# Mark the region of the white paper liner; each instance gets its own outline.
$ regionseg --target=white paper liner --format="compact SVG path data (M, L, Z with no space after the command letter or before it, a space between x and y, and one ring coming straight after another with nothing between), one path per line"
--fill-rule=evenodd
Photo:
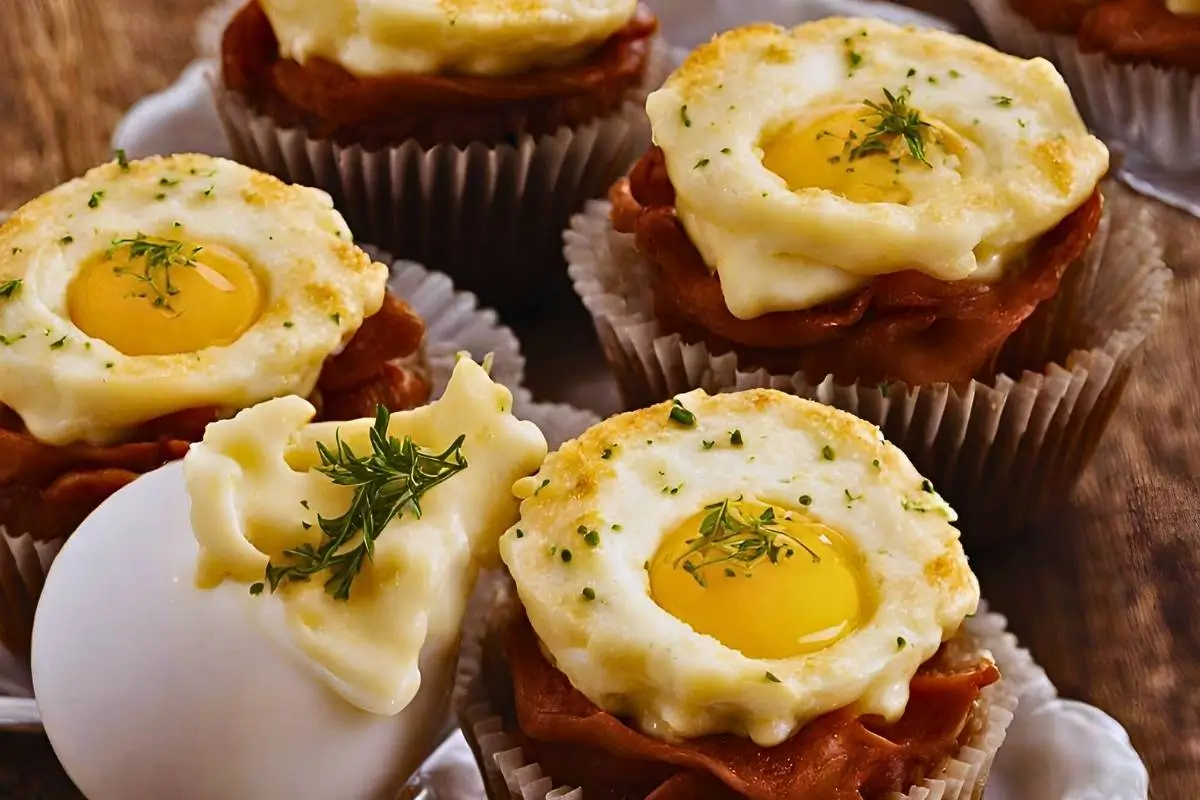
M425 148L413 140L380 151L311 138L302 128L281 128L268 116L256 113L241 96L213 82L216 105L237 160L291 182L315 186L329 192L357 238L450 274L457 284L503 310L547 304L570 293L561 255L561 231L586 200L602 195L649 145L651 129L643 108L647 94L661 84L674 64L668 48L656 39L642 83L617 112L582 125L541 136L523 135L515 145L474 143L464 147L448 144Z
M653 312L651 265L636 252L632 236L615 232L608 219L609 203L592 202L565 234L567 263L577 291L590 313L627 408L642 407L699 387L711 393L759 387L776 388L838 407L880 426L888 439L900 447L960 513L964 542L971 546L1018 533L1022 525L1065 496L1089 460L1137 360L1143 340L1156 323L1167 297L1170 276L1147 202L1111 182L1105 182L1106 211L1087 254L1069 270L1055 299L1042 304L1001 350L996 379L955 386L940 384L911 388L899 383L839 386L831 377L813 384L802 375L739 369L736 353L713 356L704 343L690 344L658 323Z
M969 0L991 38L1002 49L1027 58L1042 56L1058 67L1071 88L1084 119L1097 134L1125 156L1120 168L1121 176L1136 189L1200 217L1200 76L1183 69L1166 69L1147 64L1116 63L1103 53L1082 53L1074 36L1044 33L1010 7L1009 0Z
M515 720L504 719L488 687L510 679L506 676L485 676L485 651L508 616L508 610L520 605L508 576L495 573L482 577L467 614L463 635L453 702L466 738L480 764L490 800L587 800L586 787L560 786L540 764L528 758L519 744L520 736ZM977 730L955 756L934 768L930 775L901 795L893 795L894 800L980 800L995 756L1003 742L1024 688L1050 684L1026 651L1017 647L1015 638L1005 632L1005 619L982 608L979 614L964 623L964 633L977 641L978 650L990 651L1003 676L1001 681L981 691L981 716Z
M478 361L491 354L491 376L514 392L514 410L522 417L536 420L547 415L551 427L571 432L567 438L596 421L596 416L567 407L552 407L547 410L529 401L529 393L521 388L525 363L517 338L510 329L498 323L496 311L480 308L473 293L458 291L449 277L412 262L396 261L388 285L394 293L408 301L427 326L421 359L433 384L433 398L441 395L453 369L456 352L465 351ZM0 689L5 681L28 686L28 674L5 669L5 661L13 661L22 670L28 662L28 645L35 605L49 564L62 541L36 543L24 532L5 532L0 528L0 614Z

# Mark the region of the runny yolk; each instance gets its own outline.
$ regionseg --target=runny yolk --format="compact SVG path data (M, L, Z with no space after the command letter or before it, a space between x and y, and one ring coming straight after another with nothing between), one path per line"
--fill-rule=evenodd
M804 127L789 126L763 143L763 165L786 182L792 191L811 188L826 189L854 202L865 203L882 202L904 204L911 200L913 194L904 184L904 176L911 171L930 169L927 164L914 157L905 139L898 135L872 135L881 119L877 113L864 106L857 109L844 110ZM961 155L959 141L945 127L934 121L927 121L928 125L915 128L928 161L936 147L950 153Z
M86 261L68 289L68 308L71 320L88 336L105 341L124 354L132 356L192 353L210 346L233 344L256 320L261 312L262 288L253 268L239 255L219 245L194 243L138 235Z
M871 613L871 601L859 554L839 533L803 514L748 501L730 501L714 534L713 515L722 511L711 506L692 517L665 538L649 566L651 596L659 606L700 633L707 634L750 658L783 659L825 649L856 630ZM767 548L776 548L774 562Z

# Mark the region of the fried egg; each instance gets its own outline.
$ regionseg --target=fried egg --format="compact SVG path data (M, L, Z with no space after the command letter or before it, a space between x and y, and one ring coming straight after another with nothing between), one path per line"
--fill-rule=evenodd
M353 244L349 229L325 192L288 184L230 161L195 154L104 164L26 204L0 230L0 403L15 410L35 438L50 444L113 442L147 420L186 409L212 405L229 413L275 396L311 394L325 359L338 351L382 304L388 271Z
M731 30L699 48L647 103L655 141L664 153L680 220L709 267L719 274L726 305L735 316L746 320L771 312L805 309L848 295L875 275L913 269L942 280L996 281L1036 238L1052 228L1090 196L1108 167L1108 149L1086 130L1063 79L1047 61L1008 56L964 37L939 31L897 27L879 20L830 18L787 30L767 24Z
M359 75L453 72L491 76L508 75L567 63L581 58L629 22L637 6L637 0L370 0L325 0L316 3L293 0L259 0L279 40L281 56L303 63L316 56L328 59Z
M523 500L520 521L501 538L501 552L531 623L554 664L589 700L614 715L630 719L647 734L668 740L722 733L745 735L764 747L781 743L808 721L845 706L894 721L905 711L912 676L976 607L980 592L953 526L954 513L898 449L884 440L878 428L847 413L768 389L710 396L699 389L666 403L610 418L550 455L537 475L519 482L514 489Z

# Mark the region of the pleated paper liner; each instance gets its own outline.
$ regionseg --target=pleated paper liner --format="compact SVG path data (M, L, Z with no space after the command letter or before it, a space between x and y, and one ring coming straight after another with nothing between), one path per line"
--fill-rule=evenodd
M997 47L1027 58L1042 57L1054 64L1066 79L1085 120L1098 135L1123 154L1121 176L1137 190L1200 217L1200 97L1200 76L1181 69L1167 69L1147 64L1116 63L1103 53L1083 53L1074 36L1044 33L1010 7L1008 0L969 0Z
M660 325L654 317L649 264L636 252L632 236L615 232L608 221L609 203L595 202L572 220L564 248L576 289L590 313L627 407L642 407L699 387L711 393L768 386L839 407L880 426L888 439L900 447L960 513L964 544L974 546L1006 538L1065 496L1088 463L1165 302L1170 278L1148 202L1110 181L1105 183L1106 210L1088 252L1069 269L1056 298L1043 304L1010 339L999 356L997 377L961 385L837 384L830 378L811 383L802 373L778 374L739 368L737 354L711 355L704 343L689 343Z
M358 238L450 274L457 284L504 312L551 306L571 296L561 252L561 232L587 199L601 196L647 147L651 136L643 105L647 94L661 84L674 64L666 46L656 40L642 85L631 92L620 111L574 128L563 127L553 134L521 137L514 144L422 147L416 140L376 151L310 138L302 128L279 128L270 117L254 112L239 95L213 83L216 104L237 160L291 182L317 186L329 192Z
M527 757L520 745L521 737L516 721L506 717L502 709L510 707L511 680L500 654L499 635L520 603L510 579L502 573L482 577L468 613L463 635L453 702L461 727L481 767L490 800L588 800L587 787L561 786L541 765ZM963 632L979 650L990 651L1003 676L1000 682L984 689L967 744L896 800L978 800L982 795L994 757L1003 742L1017 706L1021 688L1043 673L1006 632L1003 616L982 612L965 623Z
M388 288L407 301L424 320L427 328L423 349L423 365L432 380L435 398L443 391L453 369L456 352L467 351L477 360L491 354L491 376L514 392L514 409L520 414L551 416L551 422L561 427L564 415L568 424L587 426L596 420L595 416L566 407L545 407L531 403L527 392L520 388L524 375L524 361L517 338L510 329L499 324L495 310L479 308L474 295L457 290L448 277L411 262L398 261L394 265ZM43 541L36 531L6 530L4 512L0 509L0 615L0 656L6 649L20 664L27 664L34 609L46 571L63 540ZM568 427L570 437L580 431Z

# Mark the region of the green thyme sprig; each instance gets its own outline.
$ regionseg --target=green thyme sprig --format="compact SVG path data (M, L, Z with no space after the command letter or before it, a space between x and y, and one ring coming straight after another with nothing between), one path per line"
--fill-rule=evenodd
M908 103L909 93L906 89L894 94L887 89L882 89L886 101L882 104L866 99L863 104L873 113L864 118L863 122L873 122L874 126L849 153L850 161L876 153L887 153L895 140L901 139L914 159L929 166L925 149L924 133L931 126L921 119L919 111L910 107Z
M322 464L314 468L336 484L355 487L349 507L340 517L328 518L318 515L317 523L325 539L318 545L306 544L284 551L287 563L268 563L264 582L273 592L286 582L306 582L314 575L329 571L323 587L337 600L348 600L353 583L367 561L373 558L375 541L391 521L408 513L419 519L422 514L420 500L427 492L464 470L468 465L461 451L465 436L460 436L443 452L434 454L424 451L407 436L402 440L388 434L390 412L380 404L369 436L372 452L360 457L336 435L333 451L318 441L317 448ZM251 586L251 594L259 594L265 589L262 582Z
M115 251L128 246L130 267L114 267L115 274L130 276L144 285L145 291L132 293L134 297L151 298L152 305L169 312L175 312L169 300L181 292L172 280L171 272L173 268L191 268L196 266L195 257L204 249L199 246L190 246L180 241L167 239L158 240L148 238L139 232L134 237L114 239L106 255L111 260ZM140 270L131 265L136 262L140 264Z
M747 571L765 559L772 563L778 563L781 557L792 557L798 548L807 552L814 562L820 562L819 555L800 540L777 525L774 509L768 506L758 517L746 515L727 499L705 506L706 515L699 528L700 536L687 541L689 549L675 561L674 566L686 570L701 587L708 585L701 571L716 565L737 564Z

